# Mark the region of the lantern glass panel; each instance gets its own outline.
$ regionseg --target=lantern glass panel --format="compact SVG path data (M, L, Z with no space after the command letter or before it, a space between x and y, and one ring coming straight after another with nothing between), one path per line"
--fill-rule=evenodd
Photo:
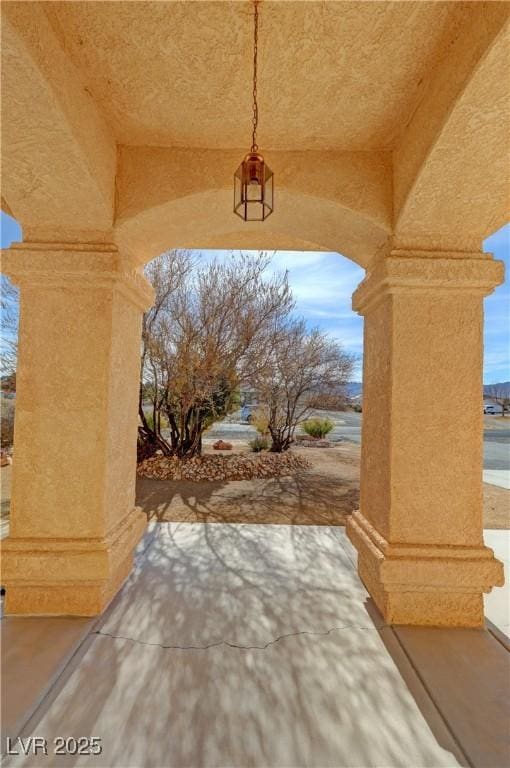
M245 218L245 204L243 190L243 165L241 164L236 171L234 177L234 213L235 213L242 218Z
M234 176L234 212L237 212L237 209L241 202L242 192L242 182L241 175L238 168Z
M253 183L248 183L246 186L246 197L247 201L252 202L257 202L261 203L263 199L263 188L261 184Z
M264 221L273 211L273 174L261 158L256 160L246 158L236 171L234 177L234 212L246 221Z
M273 181L274 177L272 172L267 165L265 166L266 172L266 177L264 194L264 198L265 206L267 211L266 216L270 215L273 211L274 207L273 186Z
M253 201L247 203L246 210L246 221L264 221L264 207L262 203Z

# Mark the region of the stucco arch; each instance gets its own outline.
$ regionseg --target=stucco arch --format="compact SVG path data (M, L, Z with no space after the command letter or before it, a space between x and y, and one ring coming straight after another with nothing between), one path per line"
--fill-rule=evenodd
M170 247L325 249L340 252L369 271L354 297L354 308L364 316L364 403L360 512L349 522L349 533L359 553L358 570L387 623L482 626L484 591L501 582L502 568L482 542L481 382L483 299L502 279L502 265L479 251L481 239L507 216L507 38L508 3L469 2L423 3L264 3L260 56L261 148L275 174L276 212L263 224L245 224L232 213L232 176L248 147L250 116L251 29L242 3L11 2L2 4L2 192L9 209L23 226L24 241L3 258L3 268L20 287L21 309L12 528L3 549L3 577L7 590L7 612L94 615L103 610L129 572L133 551L146 525L135 509L134 476L142 314L151 302L151 290L137 268ZM462 414L451 410L450 402L463 400Z
M322 198L279 190L276 210L264 224L244 222L236 218L232 211L232 190L212 189L196 194L180 197L144 210L133 216L119 220L115 227L115 239L121 250L130 252L139 264L145 263L169 248L228 248L325 250L337 251L365 268L372 257L386 242L389 232L358 212Z
M459 35L449 50L449 71L455 71L456 77L446 77L439 65L433 70L423 99L404 132L400 144L393 154L394 176L394 232L398 246L437 247L479 252L483 239L509 221L510 211L508 157L510 149L510 81L508 74L510 43L509 3L472 4L462 22Z
M122 249L131 252L139 263L144 263L170 247L197 247L311 249L337 250L364 267L386 240L391 230L392 208L391 164L388 153L332 152L267 152L265 156L275 175L276 195L274 213L262 224L244 222L233 214L233 174L244 154L243 150L220 150L141 147L120 147L117 167L115 239Z
M66 55L40 3L12 3L2 7L2 111L10 117L2 121L2 205L22 224L25 235L36 230L38 239L67 239L69 231L87 232L86 239L101 239L101 233L111 229L114 209L114 182L116 162L115 141L86 88L82 87L76 71Z

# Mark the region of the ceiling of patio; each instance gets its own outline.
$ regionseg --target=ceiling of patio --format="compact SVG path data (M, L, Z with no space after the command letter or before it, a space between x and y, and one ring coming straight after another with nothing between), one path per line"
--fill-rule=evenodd
M467 2L285 2L266 0L261 4L259 100L260 104L259 143L263 149L309 149L358 151L393 148L421 100L429 75L453 39ZM65 49L81 72L83 84L99 105L120 144L220 148L245 147L249 145L251 125L252 10L250 2L225 0L218 2L44 2L45 10Z

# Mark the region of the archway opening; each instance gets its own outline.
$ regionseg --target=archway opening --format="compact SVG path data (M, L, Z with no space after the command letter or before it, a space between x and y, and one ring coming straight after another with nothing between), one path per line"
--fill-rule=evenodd
M173 521L185 519L238 522L329 524L343 523L347 514L358 504L362 406L362 319L351 310L351 294L365 274L363 268L331 251L237 251L192 249L173 252L177 260L189 260L177 300L172 299L160 327L149 311L150 337L143 350L148 350L142 374L140 425L142 434L155 427L167 445L151 443L155 456L140 455L137 502L152 520ZM233 280L228 266L233 262L235 271L244 269L243 260L264 260L261 283L284 279L292 297L292 307L286 310L286 323L303 322L304 340L317 333L323 344L336 345L353 360L347 376L331 387L326 367L309 373L301 392L289 372L283 386L288 395L282 407L290 416L284 424L289 441L281 453L302 459L303 465L281 470L272 459L276 452L273 426L268 421L271 410L268 393L286 372L277 367L262 377L258 368L260 356L256 348L247 354L252 368L245 368L246 350L236 364L234 390L229 393L229 403L222 402L219 392L208 391L204 399L216 403L207 417L200 449L201 458L181 466L167 458L179 452L180 419L193 424L194 417L180 411L168 391L176 390L176 398L190 398L188 382L183 393L181 371L203 388L204 365L200 360L192 371L184 365L179 352L196 341L197 332L204 337L200 353L207 356L212 343L227 356L226 339L220 339L207 327L208 319L214 324L216 311L229 313L228 298L219 295L219 305L211 304L211 291L218 290L216 279L223 269L227 280ZM164 269L177 275L168 252L150 263L145 272L153 281L157 290L156 307L160 309ZM190 291L201 307L196 315L177 316ZM266 458L261 477L249 475L254 461ZM195 269L200 275L197 283L209 285L207 298L201 295L192 273ZM171 348L165 365L161 366L161 343ZM181 329L192 326L193 334L171 333L172 326ZM206 358L208 367L217 365L217 359ZM150 357L156 344L156 360ZM205 396L201 388L196 398ZM286 358L287 367L294 362ZM215 383L221 390L222 380ZM265 339L254 344L267 344Z

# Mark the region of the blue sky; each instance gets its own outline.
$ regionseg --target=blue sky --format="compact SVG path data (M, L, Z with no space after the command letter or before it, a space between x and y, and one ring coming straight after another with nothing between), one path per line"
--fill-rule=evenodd
M290 283L296 300L297 311L312 326L318 326L343 343L345 349L358 355L361 364L363 324L362 318L353 313L351 307L351 295L363 277L364 271L354 263L336 253L277 251L273 256L271 269L277 271L288 270ZM485 240L484 249L505 262L507 279L485 301L485 330L484 383L491 383L510 380L510 223ZM21 240L21 229L13 219L2 212L0 221L1 227L1 245L6 248L12 241ZM354 378L361 379L361 367L359 366Z
M484 383L493 383L510 380L510 223L502 228L485 240L484 245L484 250L494 254L495 258L502 260L505 264L505 282L494 291L484 302L485 319L484 330Z
M361 380L361 375L363 340L363 319L352 311L351 304L352 293L363 278L364 270L353 262L336 253L314 252L277 252L273 260L274 268L278 270L289 269L289 281L296 300L296 311L302 315L310 326L318 326L340 342L346 350L355 354L359 359L353 376L354 380Z

